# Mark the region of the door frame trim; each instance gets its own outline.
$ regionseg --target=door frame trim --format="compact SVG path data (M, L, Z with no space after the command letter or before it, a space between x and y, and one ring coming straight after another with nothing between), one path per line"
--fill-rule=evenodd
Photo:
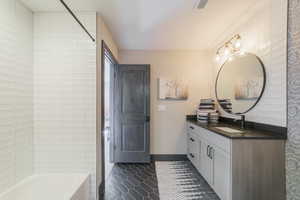
M117 60L114 56L112 52L107 45L103 39L101 42L101 124L100 126L101 134L100 138L101 142L101 182L104 183L105 179L105 148L104 144L105 140L103 133L103 132L105 128L104 126L105 122L105 92L104 94L105 86L105 59L104 59L106 55L107 54L113 62L117 65L119 64Z

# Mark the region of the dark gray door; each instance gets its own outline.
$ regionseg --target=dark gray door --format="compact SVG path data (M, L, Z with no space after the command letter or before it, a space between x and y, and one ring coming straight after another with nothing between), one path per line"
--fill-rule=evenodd
M114 136L115 143L114 160L117 163L121 163L150 162L149 146L150 142L150 128L149 124L150 118L150 65L118 65L116 70L115 97L115 113Z

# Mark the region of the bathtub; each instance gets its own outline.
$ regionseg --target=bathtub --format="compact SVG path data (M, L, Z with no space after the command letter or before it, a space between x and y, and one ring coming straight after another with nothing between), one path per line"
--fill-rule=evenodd
M43 175L34 175L27 178L0 195L0 200L89 200L89 175L81 174L47 174Z

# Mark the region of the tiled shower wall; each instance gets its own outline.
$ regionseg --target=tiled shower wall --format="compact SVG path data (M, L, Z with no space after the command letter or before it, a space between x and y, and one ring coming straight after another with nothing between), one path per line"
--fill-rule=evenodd
M34 165L35 173L88 173L92 174L91 188L92 199L96 199L96 107L96 44L86 34L68 13L61 13L35 13L34 16ZM96 32L96 13L83 13L81 12L76 14L94 36Z
M33 26L32 22L33 14L15 0L1 0L0 3L0 89L0 193L26 177L32 174L33 170L32 163L33 154L32 149L33 127Z
M287 200L300 200L300 0L289 0L288 35L288 141L286 146L287 174Z

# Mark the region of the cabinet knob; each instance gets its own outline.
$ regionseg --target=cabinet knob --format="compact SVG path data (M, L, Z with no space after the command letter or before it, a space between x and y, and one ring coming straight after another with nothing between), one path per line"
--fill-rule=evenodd
M193 142L196 141L192 138L189 139Z
M190 155L193 159L195 156L191 153L190 154Z
M194 127L192 126L190 126L190 129L194 129Z

